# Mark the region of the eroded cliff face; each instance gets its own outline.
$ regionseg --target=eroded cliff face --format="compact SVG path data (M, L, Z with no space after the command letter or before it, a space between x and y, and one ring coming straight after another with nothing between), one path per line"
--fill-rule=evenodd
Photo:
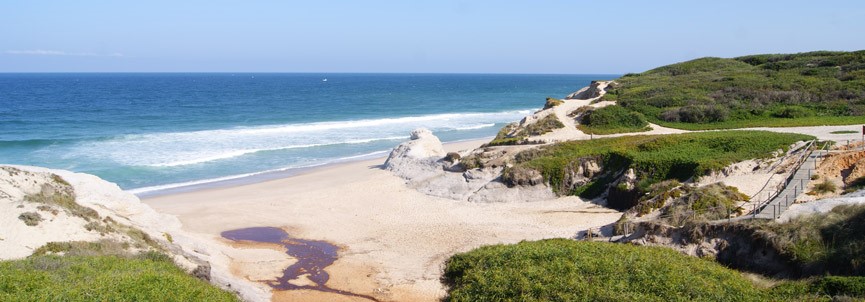
M159 213L140 201L137 197L120 189L117 185L88 174L26 166L0 166L0 259L15 259L27 257L40 247L52 242L109 242L128 249L124 252L132 253L153 250L168 254L177 265L191 274L237 294L246 301L265 301L270 299L270 291L266 288L232 276L227 256L218 249L218 243L196 238L181 229L181 223L176 217Z
M776 277L799 277L808 273L793 263L789 256L783 254L780 250L772 241L769 235L745 224L713 224L705 223L689 224L682 227L673 227L647 222L638 224L632 234L621 239L620 242L648 246L662 246L672 248L691 256L714 259L721 263L736 269L753 272Z

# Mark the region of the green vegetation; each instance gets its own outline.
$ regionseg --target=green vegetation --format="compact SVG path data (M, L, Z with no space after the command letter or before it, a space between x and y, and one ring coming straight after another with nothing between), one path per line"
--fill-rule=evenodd
M776 133L761 131L718 131L669 135L631 136L559 143L537 150L530 150L516 155L516 165L538 170L557 193L579 195L589 198L593 198L603 193L605 188L616 179L615 174L630 168L635 170L640 190L647 191L650 185L666 180L675 179L681 181L713 171L719 170L733 163L750 159L770 157L775 150L786 149L797 141L814 139L807 135ZM595 159L599 161L605 172L593 178L590 183L574 188L564 181L576 164L585 159Z
M63 242L50 242L36 249L32 255L26 259L10 261L0 261L0 301L238 301L233 294L219 289L184 272L173 263L170 257L162 253L163 248L146 233L131 226L118 223L108 215L102 219L96 211L77 203L73 187L59 176L51 174L51 179L42 185L38 193L24 196L24 201L38 203L37 210L55 215L61 211L86 220L85 229L103 234L114 233L121 235L122 240L111 240L105 239L94 242L77 241ZM42 218L38 212L24 212L19 218L29 225L36 225ZM12 168L1 168L12 175L23 173L32 173Z
M678 198L674 199L673 203L662 209L659 219L669 225L680 226L690 222L699 221L709 221L728 218L730 214L741 214L744 210L737 205L749 200L749 196L742 193L735 187L727 186L721 183L717 183L699 187L683 186L681 190L684 191L682 198Z
M679 198L683 195L688 188L683 186L682 183L674 179L675 180L666 180L650 185L635 207L637 212L637 216L641 216L650 213L652 210L662 208L668 200Z
M234 295L211 286L206 282L188 275L177 267L166 257L159 254L145 253L138 257L128 258L113 256L34 256L21 260L0 262L0 301L238 301Z
M27 226L35 226L39 224L43 219L39 213L35 212L22 212L18 217L18 219L22 220Z
M37 256L57 254L61 254L67 256L112 256L133 257L129 250L131 246L129 243L103 239L95 242L80 241L58 242L50 242L34 251L32 255Z
M553 239L509 245L488 246L453 256L446 265L444 279L450 287L448 301L787 301L791 300L832 301L830 295L863 296L860 277L835 277L793 282L784 282L772 288L761 288L739 273L710 260L686 256L669 249L657 247L643 247L602 242L575 241L563 239Z
M834 193L838 189L836 185L832 182L829 180L824 180L823 182L819 183L814 186L813 191L814 192L818 194Z
M851 193L859 190L865 188L865 177L860 177L856 179L855 179L847 184L845 187L844 193Z
M803 274L808 275L829 273L843 275L865 275L865 232L865 205L842 205L834 208L826 214L817 214L798 218L785 223L766 223L754 225L764 237L769 239L777 250L794 264L803 270Z
M613 105L587 111L582 116L578 128L585 133L590 134L597 134L601 135L606 134L637 132L647 131L651 130L646 119L642 114L628 110L620 106Z
M724 129L763 126L803 126L856 124L865 122L865 51L847 52L834 52L820 51L811 53L748 56L729 59L719 58L703 58L661 67L638 74L628 74L616 80L618 84L604 96L602 100L615 100L623 107L643 114L651 121L665 126L690 130L707 129Z
M859 133L858 131L852 130L842 130L838 131L834 131L830 132L832 134L850 134Z
M525 127L525 133L529 136L536 136L545 134L552 131L556 129L563 128L564 124L560 121L556 115L551 113L538 121L529 125Z
M511 145L526 143L526 139L530 136L538 136L552 131L556 129L563 128L564 124L556 117L556 115L552 113L537 121L520 129L518 124L514 123L509 124L502 128L491 142L487 144L488 146Z
M564 103L562 100L554 98L548 97L547 96L544 108L545 109L554 108L552 107L558 106Z
M509 136L508 134L515 130L519 125L516 123L510 123L499 130L495 138L487 144L491 146L506 145L512 145L517 144L525 138L524 136Z
M94 210L90 208L82 206L75 201L76 199L73 188L67 182L57 175L52 175L53 184L43 184L40 193L25 195L24 200L29 202L40 203L47 206L57 206L65 211L70 215L79 217L89 221L92 219L99 219L99 214Z

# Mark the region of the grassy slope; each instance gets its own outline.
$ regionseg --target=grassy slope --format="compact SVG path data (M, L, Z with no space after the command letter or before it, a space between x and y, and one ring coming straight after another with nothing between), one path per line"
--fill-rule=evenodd
M739 273L708 260L686 256L670 249L655 247L642 247L620 244L554 239L510 245L489 246L453 256L446 265L444 279L450 286L449 301L780 301L803 300L816 301L829 300L823 293L859 295L857 284L863 279L855 277L833 277L827 281L821 280L783 283L771 289L761 289Z
M635 168L638 178L644 180L642 187L667 179L685 180L693 176L720 169L739 161L770 156L773 151L786 148L797 141L813 139L809 136L796 134L786 134L761 131L721 131L665 135L630 136L560 143L543 149L532 154L518 155L519 165L540 171L555 190L560 187L569 163L584 157L602 157L608 170L629 166ZM581 190L577 188L577 192L558 192L562 194L574 193L581 194Z
M618 101L620 105L643 114L651 121L669 127L695 130L700 129L723 129L762 126L803 126L865 123L865 51L851 52L817 52L788 55L757 55L730 59L714 58L704 58L657 68L643 73L626 75L617 80L619 86L609 92L603 99Z
M216 288L203 281L188 275L176 267L168 258L144 254L152 257L125 258L114 256L34 256L21 260L0 262L0 301L238 301L234 295Z

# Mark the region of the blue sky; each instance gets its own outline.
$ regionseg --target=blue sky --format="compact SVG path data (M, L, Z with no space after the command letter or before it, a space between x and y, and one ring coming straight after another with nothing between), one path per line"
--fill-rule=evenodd
M0 72L88 71L153 72L214 71L247 72L378 72L495 73L614 73L639 72L653 67L705 56L727 57L758 53L784 53L817 50L865 50L865 2L861 1L487 1L163 1L37 1L0 1Z

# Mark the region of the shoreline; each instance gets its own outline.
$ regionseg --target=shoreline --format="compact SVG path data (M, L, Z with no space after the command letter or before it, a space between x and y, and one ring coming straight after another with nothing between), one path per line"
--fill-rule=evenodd
M372 296L381 301L439 301L447 292L440 280L445 261L452 255L486 245L517 243L524 240L574 237L579 231L608 225L620 218L621 212L608 209L572 196L539 201L506 203L470 203L426 195L407 185L403 179L381 168L383 158L320 167L294 176L238 186L212 188L145 198L141 201L159 212L175 216L181 221L183 230L197 237L217 243L216 249L228 261L214 264L230 268L235 278L261 282L275 279L284 267L277 263L292 263L296 260L284 253L275 253L260 246L229 242L221 238L221 232L253 227L274 227L283 229L294 239L325 241L339 247L337 260L324 269L330 276L327 287L343 291ZM351 300L337 294L306 290L273 291L272 301L346 301ZM445 144L445 151L473 149L488 141L474 140L466 142ZM271 256L261 259L263 253Z
M373 152L366 154L340 159L330 162L293 168L283 168L230 176L171 184L161 185L125 190L141 199L145 199L168 195L214 189L235 187L288 178L313 172L320 169L327 169L355 163L378 160L383 164L392 149ZM493 139L493 136L478 138L452 141L443 143L444 148L450 151L464 150L461 146L478 146ZM456 146L456 149L452 150L450 146Z

